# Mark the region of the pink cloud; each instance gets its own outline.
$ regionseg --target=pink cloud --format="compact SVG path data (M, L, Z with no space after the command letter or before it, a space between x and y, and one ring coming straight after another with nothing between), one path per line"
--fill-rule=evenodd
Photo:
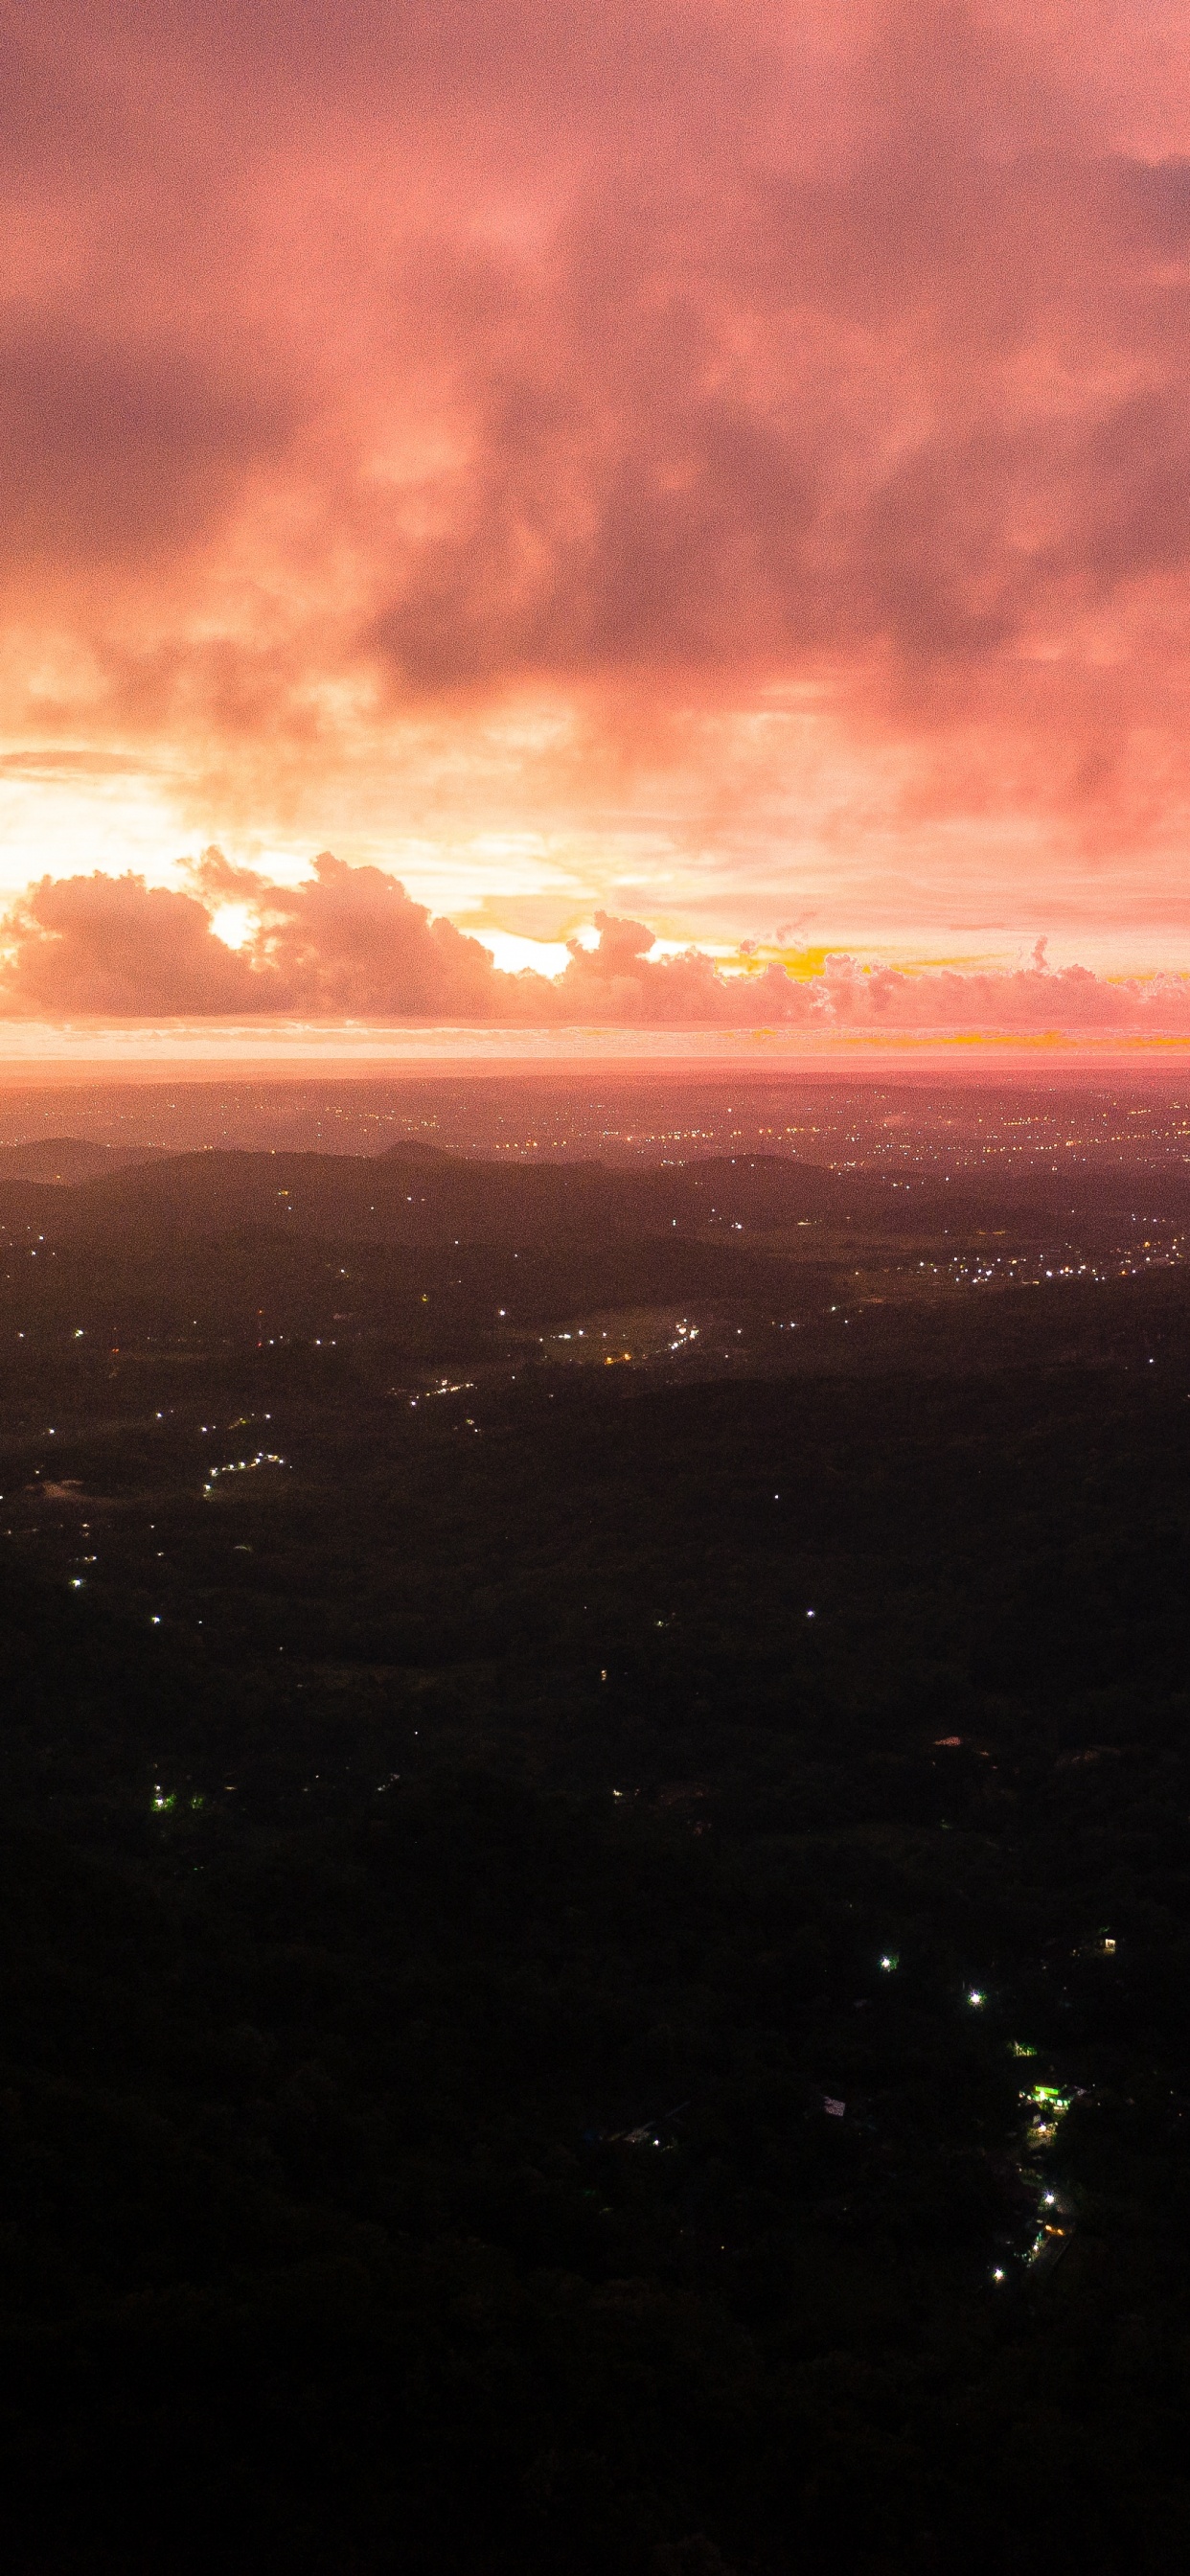
M212 934L208 913L196 897L149 887L135 874L117 878L97 873L87 877L42 880L11 910L0 930L7 957L0 981L0 1000L8 1012L50 1016L224 1013L253 1007L249 967Z
M475 720L544 694L560 721L519 754L509 798L598 840L613 780L629 808L646 778L671 826L677 902L697 900L705 848L743 879L759 842L772 879L813 791L817 829L897 905L937 905L992 864L1031 914L1039 887L1095 850L1127 915L1177 916L1190 811L1190 105L1184 68L1150 11L1096 0L783 9L774 1L342 0L342 6L33 0L6 22L7 295L0 309L0 580L8 604L14 738L165 752L182 777L245 826L334 808L362 777L440 836L485 822L493 791ZM313 914L273 915L270 971L330 996L367 981L329 876ZM774 692L802 689L829 726L832 778L821 787L786 736L766 755L757 728ZM403 930L415 990L470 1009L478 968L440 927ZM724 795L724 730L736 725L753 764ZM611 978L629 1009L642 973L620 962ZM376 883L376 938L387 940L395 900ZM895 810L871 783L895 753ZM907 850L926 892L902 891Z
M888 1033L953 1029L1023 1036L1054 1031L1134 1035L1190 1032L1190 976L1111 981L1078 966L1050 971L1041 939L1028 966L1012 971L898 971L831 956L816 973L794 975L775 961L746 974L726 974L699 951L654 957L652 930L638 921L598 914L596 945L571 942L569 962L558 979L497 970L486 947L411 900L398 880L377 868L351 868L323 853L309 882L294 888L267 883L209 851L195 871L196 893L151 888L135 875L44 879L0 924L6 963L0 976L0 1010L13 1017L298 1016L309 1021L355 1019L554 1028L600 1025L673 1030L774 1028ZM231 952L210 926L221 903L251 897L256 927L242 948Z

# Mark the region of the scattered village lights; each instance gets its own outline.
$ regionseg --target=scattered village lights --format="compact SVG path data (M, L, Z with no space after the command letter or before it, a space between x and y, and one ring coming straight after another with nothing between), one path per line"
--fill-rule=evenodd
M1042 2120L1049 2123L1052 2135L1052 2127L1061 2114L1061 2104L1056 2101L1052 2104L1043 2101L1040 2091L1037 2096L1021 2096L1022 2103L1028 2102L1029 2110L1020 2114L1019 2125L1020 2136L1023 2138L1028 2119L1036 2109ZM1061 2216L1065 2214L1062 2194L1051 2190L1040 2192L1037 2187L1039 2178L1034 2169L1029 2176L1031 2187L1031 2194L1035 2207L1038 2200L1042 2202L1042 2208L1046 2216ZM1020 2247L1014 2246L1013 2252L1005 2252L1005 2263L1008 2267L1007 2271L999 2263L989 2275L995 2283L1002 2283L1009 2277L1015 2282L1020 2268L1027 2257L1023 2256ZM1006 2045L1002 2037L999 2041L1000 2064L1002 2068L1003 2055L1010 2050L1013 2055L1023 2060L1035 2059L1038 2053L1036 2049L1018 2041L1009 2041ZM1000 1981L1000 1972L998 1967L997 2013L989 2017L989 2023L985 2028L985 2039L991 2047L997 2039L996 2026L1005 2000ZM976 2010L983 2008L991 1997L978 1989L963 1990L958 1990L960 2000L965 2000L969 2008ZM1083 1954L1097 1948L1106 1960L1116 1949L1116 1943L1114 1939L1102 1933L1098 1943L1086 1942ZM892 1953L880 1954L877 1964L879 1972L889 1974L897 1970L901 1964L898 1954ZM687 1336L693 1338L698 1330L695 1326L675 1326L671 1325L670 1329L678 1333L679 1339L671 1341L668 1346L671 1352L676 1352ZM573 1334L556 1335L557 1342L566 1346L570 1349L572 1357L577 1358L577 1339L582 1337L581 1332L577 1331ZM438 1392L448 1392L452 1395L458 1391L463 1391L463 1386L452 1381L448 1389L445 1385L440 1391L431 1386L421 1390L421 1400L424 1407L428 1396ZM919 1962L917 1956L918 1945L915 1940L915 1947L911 1955L914 1960L914 1971L910 1983L916 1989L919 1982ZM163 1809L174 1801L167 1799L162 1791L158 1790L154 1799L154 1806ZM195 1806L198 1802L180 1794L177 1801L178 1807ZM812 1607L804 1607L804 1615L807 1621L816 1620L816 1610ZM176 1630L178 1623L178 1613L171 1597L171 1622ZM83 1579L81 1575L71 1579L71 1588L83 1588ZM836 2116L841 2116L841 2107L831 2103L826 2106L830 2112ZM958 1744L959 1739L954 1737L945 1737L936 1741L942 1744ZM268 1423L268 1416L241 1416L243 1423L263 1418ZM544 1360L547 1355L545 1346L546 1338L543 1334L541 1338L541 1355ZM618 1798L623 1798L626 1794L630 1799L633 1794L618 1790L612 1794ZM655 2133L650 2133L651 2144L655 2147L661 2143ZM606 1684L609 1676L604 1668L600 1673L600 1682ZM150 1624L162 1624L161 1614L154 1614ZM1005 2236L1000 2239L1001 2248L1006 2247L1012 2240ZM1028 2072L1028 2078L1023 2074L1017 2078L1021 2082L1031 2080L1032 2068ZM221 1475L233 1471L226 1468L217 1468L213 1473ZM240 1543L237 1552L251 1552L245 1543ZM972 2040L966 2046L981 2046L977 2041L976 2035L972 2033ZM780 1494L775 1491L772 1495L775 1506L779 1505ZM202 1426L204 1434L211 1432L217 1426L207 1426ZM78 1328L73 1337L77 1338L84 1337L82 1328ZM164 1412L158 1411L157 1420L162 1423L165 1417ZM506 1319L507 1310L498 1310L500 1319ZM797 1329L796 1324L791 1319L786 1329ZM552 1391L549 1395L549 1400L561 1400L565 1401L565 1397L554 1398ZM382 1780L377 1789L385 1789L389 1784ZM249 1463L249 1458L238 1462L241 1468ZM76 1563L87 1563L92 1560L76 1558ZM394 1784L400 1775L394 1774L390 1776ZM666 1623L659 1620L655 1623L659 1629ZM945 2013L945 1994L940 1999ZM644 1355L647 1359L652 1356L651 1352L646 1351ZM591 1337L594 1341L597 1331L596 1327ZM474 1382L464 1382L469 1389ZM467 1417L467 1424L471 1428L471 1418ZM1102 1981L1106 1985L1111 1985L1114 1981ZM226 1784L227 1789L231 1790L234 1784ZM48 1436L55 1436L52 1427ZM659 1341L657 1347L658 1353L662 1346ZM604 1333L601 1337L606 1341L608 1336ZM240 1427L238 1423L226 1427ZM988 2274L983 2274L984 2280L988 2279ZM105 1533L105 1548L108 1543ZM867 1974L870 1980L870 1965ZM415 1395L413 1403L418 1403ZM285 1649L277 1648L279 1653ZM1044 2164L1046 2160L1037 2159ZM953 1998L954 1989L950 1991ZM561 1377L561 1369L557 1374ZM432 1411L432 1406L426 1409ZM322 1347L321 1342L316 1346ZM1056 2162L1056 2158L1049 2160ZM548 1337L553 1340L555 1336Z
M277 1453L258 1452L253 1458L237 1460L210 1470L208 1480L203 1487L203 1496L209 1498L214 1490L215 1480L223 1476L257 1470L263 1467L285 1467L289 1463Z

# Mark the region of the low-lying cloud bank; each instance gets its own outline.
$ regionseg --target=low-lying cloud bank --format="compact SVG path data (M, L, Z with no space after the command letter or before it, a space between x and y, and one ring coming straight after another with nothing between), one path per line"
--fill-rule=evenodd
M598 945L573 943L561 977L500 970L484 945L412 900L398 879L375 867L351 867L323 853L308 881L294 888L269 884L209 851L193 872L193 892L154 888L136 874L42 878L0 922L0 1012L9 1018L267 1016L561 1028L596 1024L667 1029L802 1027L809 1031L966 1029L1021 1036L1047 1033L1190 1034L1190 974L1111 981L1077 965L1051 971L1040 940L1028 967L979 973L940 968L910 974L837 955L808 977L771 962L747 973L725 974L698 950L653 958L653 931L633 920L597 914ZM249 907L249 935L233 950L211 926L221 905Z

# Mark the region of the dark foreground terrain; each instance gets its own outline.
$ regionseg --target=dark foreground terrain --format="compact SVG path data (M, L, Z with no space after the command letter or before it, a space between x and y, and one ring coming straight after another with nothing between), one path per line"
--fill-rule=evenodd
M116 1172L58 1154L1 1180L0 1613L3 1660L3 2386L0 2469L8 2564L49 2576L341 2570L348 2576L819 2576L1114 2576L1181 2565L1190 2541L1190 1311L1177 1190L988 1193L739 1161L662 1171L493 1170L402 1150L396 1158L160 1157Z

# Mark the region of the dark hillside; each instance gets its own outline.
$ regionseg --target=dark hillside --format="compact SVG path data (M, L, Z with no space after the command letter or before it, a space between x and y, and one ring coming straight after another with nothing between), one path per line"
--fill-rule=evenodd
M13 1180L72 1185L154 1159L154 1148L132 1146L116 1147L70 1136L65 1136L0 1146L0 1187Z
M246 1225L352 1241L545 1243L567 1235L587 1242L605 1236L729 1224L734 1216L768 1226L842 1213L843 1195L836 1175L786 1162L698 1163L648 1177L588 1162L506 1166L440 1155L390 1154L380 1158L308 1154L212 1152L164 1159L55 1190L37 1209L58 1240L102 1238L118 1227L144 1235L221 1234ZM0 1187L0 1223L29 1222L28 1190L12 1203Z
M13 1149L12 1180L0 1165L0 1230L46 1230L57 1240L101 1240L117 1231L150 1240L186 1234L216 1236L249 1226L331 1241L532 1244L678 1233L781 1232L812 1222L830 1230L943 1240L1005 1222L1041 1235L1075 1225L1100 1237L1154 1218L1172 1224L1190 1212L1190 1176L1170 1171L1138 1190L1115 1173L1035 1174L973 1184L970 1174L905 1178L838 1171L788 1156L701 1157L650 1170L584 1161L495 1163L420 1147L395 1149L381 1156L212 1150L183 1156L121 1157L84 1177L71 1177L66 1139L59 1147ZM69 1144L84 1170L99 1148Z
M1190 2171L1190 1298L1177 1237L1137 1232L1113 1261L1035 1256L1008 1206L982 1205L1013 1272L943 1235L855 1240L867 1188L819 1173L819 1217L741 1234L742 1215L798 1207L798 1166L703 1164L696 1174L442 1164L321 1158L208 1155L40 1192L47 1220L0 1263L0 1799L1 2471L8 2563L32 2576L323 2576L926 2576L1165 2576L1185 2555ZM440 1236L366 1241L317 1229L394 1216L417 1182ZM496 1207L489 1238L446 1236L454 1211Z

